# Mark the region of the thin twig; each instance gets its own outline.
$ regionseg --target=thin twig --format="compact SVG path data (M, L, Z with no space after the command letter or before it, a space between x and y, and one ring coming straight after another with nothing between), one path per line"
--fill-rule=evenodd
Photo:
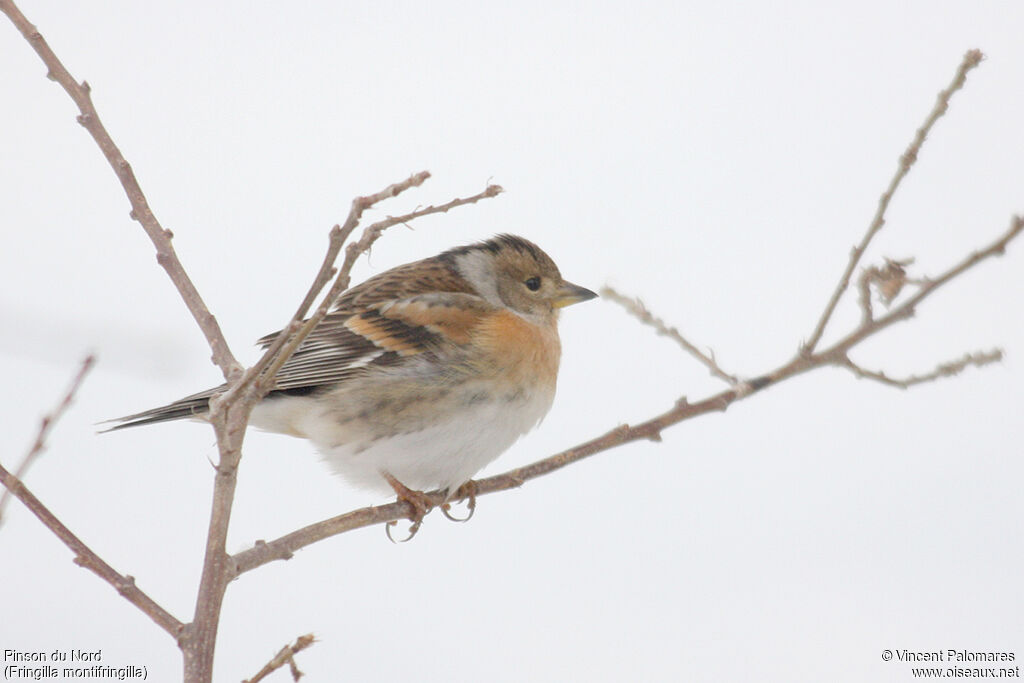
M872 239L883 226L885 222L885 215L891 200L903 179L916 161L921 148L934 123L947 111L952 95L964 85L968 72L979 65L984 55L978 50L970 50L964 56L950 85L939 93L935 105L923 124L917 131L912 141L899 160L897 170L885 191L880 197L876 211L866 233L859 244L852 249L848 263L820 318L810 338L803 345L802 350L806 355L814 351L840 299L847 288L851 277L857 265Z
M6 14L41 58L48 70L48 77L60 84L78 106L80 114L77 120L91 135L117 176L131 204L131 219L138 221L156 248L158 263L164 268L207 340L212 352L213 360L228 380L240 375L242 369L231 352L215 317L211 314L178 258L172 244L173 233L163 228L153 213L130 166L100 120L91 98L91 89L87 82L78 83L57 57L36 27L27 20L12 0L0 0L0 10Z
M681 334L677 328L667 325L663 320L652 313L639 297L630 298L620 293L611 287L606 285L601 290L601 296L618 304L644 324L650 326L656 330L659 335L666 336L673 340L686 351L707 367L712 375L721 379L732 386L740 384L740 380L735 376L724 371L717 363L713 355L705 354Z
M662 429L710 412L725 410L732 404L767 386L791 379L815 368L831 365L845 366L851 348L894 323L911 317L915 307L943 285L985 259L1004 253L1007 244L1024 230L1024 220L1015 216L1009 230L986 247L971 254L925 285L908 300L884 316L861 325L827 349L809 354L800 352L789 362L762 376L694 403L681 399L669 410L636 425L621 425L599 437L521 468L475 482L475 496L480 496L517 487L532 479L548 474L589 456L638 440L660 440ZM408 502L396 502L384 505L364 508L318 522L271 541L259 541L251 548L233 555L231 560L235 577L272 561L290 559L296 551L320 540L355 529L407 518L415 511ZM446 502L442 491L427 493L436 508Z
M271 673L287 664L291 672L293 681L298 681L305 674L298 670L294 657L297 653L311 646L315 641L313 634L307 634L299 637L294 643L284 647L250 679L244 681L241 683L257 683L265 678Z
M912 386L929 382L942 378L955 376L970 366L979 367L998 362L1003 359L1003 353L1001 349L995 349L985 352L967 353L961 358L938 365L933 371L922 375L912 375L902 379L891 377L882 371L873 371L865 369L848 358L841 364L849 369L859 378L870 379L891 386L902 389L907 389Z
M400 224L406 224L416 219L432 214L445 213L454 208L465 205L476 203L483 199L495 197L504 191L500 185L488 184L484 190L470 197L454 199L444 204L438 205L431 205L400 216L390 216L369 226L367 232L373 234L378 234L387 228Z
M43 417L34 442L13 474L16 479L22 480L33 463L42 453L45 449L48 436L53 427L70 406L80 386L95 363L95 357L91 354L84 358L79 369L60 402L51 412ZM3 514L11 493L9 489L5 489L0 496L0 525L3 520Z

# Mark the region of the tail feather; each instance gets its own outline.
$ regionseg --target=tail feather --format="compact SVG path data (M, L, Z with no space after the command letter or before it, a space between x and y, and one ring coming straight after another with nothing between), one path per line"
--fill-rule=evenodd
M216 393L224 390L226 386L222 386L185 397L166 405L122 417L104 421L99 424L112 426L100 430L101 434L126 428L184 419L203 419L208 412L210 398ZM319 386L304 386L281 390L274 390L268 393L264 400L270 400L286 396L307 396L321 390Z
M126 428L182 419L195 418L200 418L208 412L209 400L215 391L211 390L187 397L166 405L134 414L106 421L101 424L112 424L114 425L100 431L105 432L115 431Z

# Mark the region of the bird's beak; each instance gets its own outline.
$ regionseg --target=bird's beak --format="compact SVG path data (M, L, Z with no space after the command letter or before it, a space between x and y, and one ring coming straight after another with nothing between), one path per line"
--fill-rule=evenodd
M556 308L561 308L592 299L598 296L595 292L580 286L567 282L563 282L556 294L553 303Z

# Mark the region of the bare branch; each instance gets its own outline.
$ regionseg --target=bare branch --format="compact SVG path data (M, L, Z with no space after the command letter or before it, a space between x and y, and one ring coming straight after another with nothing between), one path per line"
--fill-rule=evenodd
M393 225L406 224L418 218L437 213L445 213L454 208L465 205L476 203L483 199L495 197L505 190L499 185L489 183L486 188L481 192L466 198L456 198L444 204L435 206L431 205L400 216L391 216L368 227L367 232L371 234L376 234Z
M700 362L709 368L711 374L721 379L732 386L740 384L740 380L735 376L724 371L717 363L713 354L706 354L701 351L693 344L683 337L677 328L669 326L660 318L654 315L638 297L630 298L620 293L611 287L606 285L601 290L601 296L618 304L644 324L650 326L656 330L659 335L669 337Z
M91 87L84 81L79 84L56 56L36 27L30 23L11 0L0 0L0 10L6 14L41 58L48 70L48 77L61 85L78 107L81 113L77 120L91 135L117 176L131 204L131 218L139 222L156 248L158 262L165 270L205 336L212 351L213 361L222 371L227 380L241 374L242 369L232 354L215 317L211 314L179 260L172 245L173 233L163 228L151 210L131 167L101 122L91 99Z
M952 95L964 85L968 72L979 65L984 55L978 50L970 50L964 56L950 85L939 93L935 105L923 124L917 131L911 143L899 160L897 170L885 191L880 197L876 211L866 233L859 244L852 249L848 264L822 314L810 338L802 347L803 353L810 353L814 351L840 299L847 288L851 277L859 261L873 238L885 223L885 215L891 200L903 179L916 161L921 148L934 123L947 111Z
M84 359L63 398L51 412L43 417L35 441L12 476L19 480L23 479L29 468L45 449L47 437L54 426L70 406L74 397L89 371L95 363L95 357L91 354ZM5 489L0 498L0 525L2 525L3 517L3 512L11 494L10 490Z
M934 371L921 375L914 375L901 379L891 377L881 371L871 371L863 368L848 358L841 364L849 369L859 378L870 379L891 386L902 389L907 389L912 386L937 380L939 378L956 376L969 366L980 367L1001 361L1004 353L999 348L986 352L967 353L961 358L938 365Z
M245 683L257 683L276 670L287 664L291 672L293 681L298 681L304 674L298 669L294 659L294 655L312 645L315 641L313 634L307 634L299 637L294 643L284 647L253 677L242 682Z

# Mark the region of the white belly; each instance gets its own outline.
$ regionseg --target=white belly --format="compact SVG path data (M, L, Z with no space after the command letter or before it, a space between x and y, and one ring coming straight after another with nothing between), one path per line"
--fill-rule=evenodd
M456 403L456 409L439 409L436 414L418 424L416 430L387 436L373 413L352 417L351 409L344 411L344 419L321 398L287 397L263 403L254 410L251 423L260 428L310 438L335 472L354 485L386 493L392 492L380 472L387 472L411 489L424 491L438 489L453 491L506 450L519 438L537 425L550 409L554 395L553 387L484 400L467 389L461 405L453 396L446 404Z

